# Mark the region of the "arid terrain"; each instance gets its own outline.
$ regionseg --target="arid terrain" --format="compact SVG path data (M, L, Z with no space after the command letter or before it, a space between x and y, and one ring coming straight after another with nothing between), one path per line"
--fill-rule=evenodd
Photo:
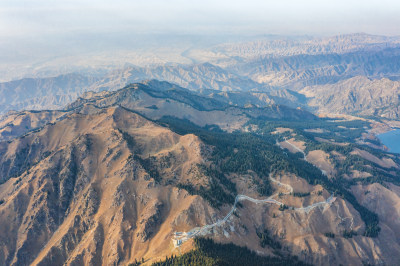
M113 92L88 93L59 111L33 111L11 112L0 120L0 265L128 265L139 261L149 265L173 255L179 256L197 248L192 236L177 244L174 240L178 234L204 227L199 236L212 238L216 243L231 243L255 251L257 255L282 260L295 256L304 263L320 265L359 265L372 264L397 265L400 252L400 207L399 156L358 143L375 128L376 124L364 119L347 120L319 118L306 111L278 105L263 107L233 105L215 97L198 94L166 82L151 81L133 84Z

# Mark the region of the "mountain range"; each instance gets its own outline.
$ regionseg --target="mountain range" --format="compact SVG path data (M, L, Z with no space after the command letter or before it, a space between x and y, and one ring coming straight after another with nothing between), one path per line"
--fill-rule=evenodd
M219 92L235 92L241 92L230 96L241 98L240 105L251 104L257 106L266 106L270 104L282 104L295 108L299 107L314 112L325 112L367 115L373 114L398 120L399 116L398 111L391 111L398 101L398 93L395 89L400 67L398 38L392 37L373 36L364 34L355 34L322 39L275 39L257 42L220 45L206 50L192 50L196 54L201 54L207 51L213 54L213 61L191 64L168 64L139 67L131 65L115 70L70 73L52 77L40 78L28 78L0 83L0 113L5 113L11 110L22 110L59 109L75 100L86 91L111 91L116 90L130 83L153 79L167 81L200 93L220 95ZM364 92L371 91L381 91L385 98L371 105L365 104L366 99ZM326 91L322 97L329 97L330 104L318 96L311 99L305 99L312 94L310 90ZM337 103L346 103L346 107L337 109ZM346 102L349 94L353 95L351 102ZM358 79L363 81L359 83L351 82ZM380 110L372 110L372 105Z
M321 119L306 111L278 105L263 107L250 106L244 107L191 91L170 83L152 80L145 83L131 84L120 90L86 93L60 111L25 111L11 113L1 120L0 159L0 225L0 263L7 265L80 265L152 263L205 247L195 258L202 259L208 247L221 252L225 247L209 242L203 247L190 237L175 243L175 237L208 225L211 229L201 231L202 235L221 243L231 243L254 260L265 260L279 264L348 264L357 265L377 263L394 264L400 249L398 223L399 176L400 160L398 156L355 144L369 124L361 121L334 122ZM223 222L237 195L243 195L252 200L268 199L264 205L243 200ZM232 255L225 252L223 256L228 262Z

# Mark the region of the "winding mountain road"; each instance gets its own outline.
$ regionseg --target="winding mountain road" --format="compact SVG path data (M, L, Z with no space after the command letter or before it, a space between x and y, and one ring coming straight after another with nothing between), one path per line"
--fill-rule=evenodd
M223 218L212 224L206 225L202 227L198 227L194 228L188 232L175 232L172 240L175 247L179 247L188 240L197 236L204 236L210 233L210 229L221 226L229 219L236 209L236 206L239 201L247 200L256 204L275 204L280 206L285 204L281 202L274 199L273 198L279 194L277 193L265 199L257 199L244 195L240 194L236 196L234 204L229 213ZM329 198L324 201L314 203L306 207L290 207L291 210L300 211L304 212L308 214L311 210L317 207L327 205L331 205L336 199L332 194ZM281 183L281 182L275 179L270 175L269 177L271 181L277 184L282 187L286 188L288 191L282 194L289 194L293 192L293 189L290 185Z

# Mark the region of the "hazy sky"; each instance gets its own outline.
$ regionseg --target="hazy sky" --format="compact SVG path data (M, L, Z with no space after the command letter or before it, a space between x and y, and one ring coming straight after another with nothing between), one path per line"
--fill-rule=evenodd
M384 35L400 35L400 1L396 0L274 0L199 0L125 0L97 0L93 1L85 0L0 0L0 60L3 64L20 60L33 56L71 54L76 50L100 50L112 47L117 48L125 43L131 47L143 42L138 41L131 36L143 34L198 35L213 35L213 38L228 35L249 35L268 34L291 35L332 35L359 32ZM165 37L159 39L165 42Z
M394 0L328 0L245 0L241 1L233 0L157 0L129 1L113 0L109 1L101 0L92 1L86 0L0 0L0 38L15 38L23 36L50 35L64 33L104 33L116 31L125 32L160 32L167 31L189 33L228 32L238 34L246 32L257 33L290 34L332 34L358 32L389 35L400 35L400 1Z

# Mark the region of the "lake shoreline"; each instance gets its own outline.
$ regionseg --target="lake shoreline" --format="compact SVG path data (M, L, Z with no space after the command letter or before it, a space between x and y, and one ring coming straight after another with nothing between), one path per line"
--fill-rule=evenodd
M381 143L387 147L389 152L394 153L400 154L400 128L392 128L392 130L376 135L376 136L380 141Z

